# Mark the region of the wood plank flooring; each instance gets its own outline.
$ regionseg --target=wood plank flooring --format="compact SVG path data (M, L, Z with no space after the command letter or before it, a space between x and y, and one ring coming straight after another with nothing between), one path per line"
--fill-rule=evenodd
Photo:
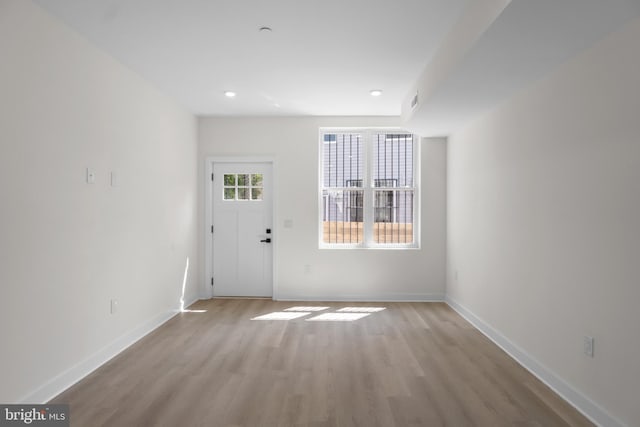
M71 404L71 426L311 426L315 427L334 426L390 427L395 426L588 426L592 424L443 303L296 303L265 300L216 299L196 302L190 309L207 311L181 313L56 398L51 402ZM382 307L386 309L353 321L307 321L318 314L333 313L344 307ZM296 306L322 306L330 308L291 320L250 320L256 317Z

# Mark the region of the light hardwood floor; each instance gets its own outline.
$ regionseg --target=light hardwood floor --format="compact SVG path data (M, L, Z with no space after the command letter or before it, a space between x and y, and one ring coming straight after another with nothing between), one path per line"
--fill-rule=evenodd
M71 426L361 426L365 427L420 426L592 426L587 420L443 303L297 303L262 300L217 299L198 302L189 308L206 312L183 312L51 401L71 404ZM382 307L386 309L354 321L306 321L316 314L334 312L343 307ZM257 316L280 311L296 306L325 306L329 309L292 320L250 320Z

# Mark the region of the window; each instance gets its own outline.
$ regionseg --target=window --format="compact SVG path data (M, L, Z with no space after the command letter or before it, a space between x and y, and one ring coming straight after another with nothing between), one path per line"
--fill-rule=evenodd
M321 130L320 135L320 246L327 248L374 247L418 247L415 227L417 190L415 182L416 162L416 146L413 135L405 132L373 130L362 131L340 130Z
M263 199L263 174L224 174L223 187L223 199L226 201L239 201L250 200L255 201Z

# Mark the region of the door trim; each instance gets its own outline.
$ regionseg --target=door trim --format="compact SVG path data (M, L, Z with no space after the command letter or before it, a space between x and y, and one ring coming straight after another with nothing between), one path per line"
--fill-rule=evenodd
M267 156L209 156L205 158L204 192L204 236L205 252L204 273L204 281L202 284L202 291L203 299L209 299L213 298L213 288L211 285L211 279L213 276L213 236L210 229L213 225L213 184L211 177L213 170L213 165L217 163L267 163L271 165L272 171L272 213L274 234L272 256L272 299L276 300L277 290L277 276L276 261L278 250L278 240L279 228L277 223L276 208L277 193L276 166L276 161L275 157Z

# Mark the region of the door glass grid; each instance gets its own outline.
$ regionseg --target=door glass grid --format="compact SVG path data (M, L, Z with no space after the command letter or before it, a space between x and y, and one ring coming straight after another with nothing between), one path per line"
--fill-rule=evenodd
M224 174L223 183L223 200L228 201L259 201L263 200L264 183L263 174L239 174L234 173L230 174Z

